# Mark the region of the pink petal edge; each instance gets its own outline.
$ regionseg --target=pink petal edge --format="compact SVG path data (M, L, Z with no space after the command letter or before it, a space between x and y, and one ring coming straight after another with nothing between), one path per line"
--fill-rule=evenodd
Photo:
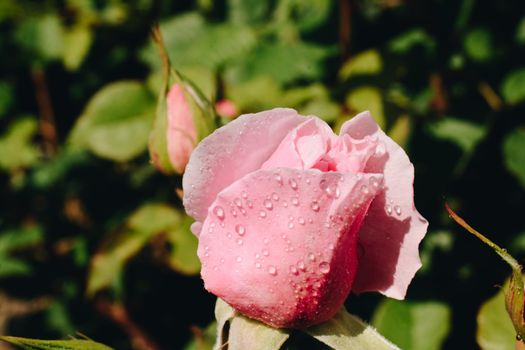
M201 142L193 152L187 165L183 179L184 197L184 205L187 213L197 220L203 222L207 215L208 209L219 192L243 176L260 168L263 163L268 159L289 131L304 121L305 118L292 109L277 108L269 111L243 115L215 131Z
M347 133L353 138L376 137L379 141L384 143L384 155L378 159L371 159L367 165L365 172L374 173L383 173L385 189L384 193L375 198L371 205L360 233L360 244L364 252L359 265L356 279L352 290L357 293L369 291L378 291L387 296L398 299L404 299L409 284L417 271L421 266L418 247L427 230L428 222L419 214L414 204L413 188L414 168L404 150L391 139L380 129L368 111L359 114L344 124L341 129L341 135Z

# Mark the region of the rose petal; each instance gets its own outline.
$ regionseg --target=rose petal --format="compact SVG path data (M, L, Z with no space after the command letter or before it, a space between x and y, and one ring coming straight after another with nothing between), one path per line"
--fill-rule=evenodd
M336 140L336 136L325 122L316 118L309 118L286 135L279 146L267 161L263 164L262 168L267 169L281 167L300 169L309 169L321 159L326 153L330 144Z
M202 263L201 273L207 289L246 315L277 327L304 327L327 320L339 310L350 290L355 274L358 260L357 239L359 229L372 199L382 190L381 186L367 188L372 177L381 185L383 175L344 175L334 172L323 173L317 170L297 170L285 168L254 171L219 193L215 202L211 205L200 235L198 253Z
M178 173L182 173L188 161L197 139L197 134L190 109L190 107L186 99L183 87L178 84L174 84L170 89L167 96L167 126L166 131L168 155L171 163L173 167Z
M241 177L260 168L263 162L267 160L277 147L288 132L306 120L294 110L278 108L268 111L244 115L229 123L201 141L192 154L183 178L184 198L184 205L187 212L198 221L203 221L206 217L208 208L220 191Z
M405 152L378 127L369 112L363 112L344 124L341 129L341 134L349 134L352 138L377 137L378 143L375 155L368 160L365 172L372 173L383 173L385 189L384 193L376 197L371 205L360 233L359 243L364 252L360 262L353 290L358 293L369 291L378 291L392 298L403 299L409 284L416 272L421 266L418 249L419 244L427 230L428 223L419 213L414 206L413 189L414 168Z

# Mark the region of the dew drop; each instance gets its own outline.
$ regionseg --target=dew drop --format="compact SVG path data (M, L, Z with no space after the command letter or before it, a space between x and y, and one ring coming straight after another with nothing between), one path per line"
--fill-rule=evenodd
M262 267L261 263L257 262L256 261L255 266L258 270L259 269Z
M311 253L308 254L308 259L313 262L314 260L315 262L315 254Z
M390 205L386 205L385 208L386 211L389 215L392 214L392 207Z
M308 185L309 184L311 183L311 180L308 178L306 178L305 181Z
M379 143L376 147L375 152L375 156L380 157L384 155L386 151L386 148L384 144L383 143Z
M291 202L294 206L298 206L299 204L299 199L297 197L293 197L291 198Z
M246 231L245 227L239 224L237 226L236 224L235 231L241 236L243 236L246 232Z
M244 215L246 215L246 210L244 208L240 208L240 212Z
M236 241L238 245L242 245L243 244L243 240L239 238L240 239L236 239L238 240Z
M269 256L269 251L266 249L265 248L262 252L263 255L265 256Z
M240 263L241 261L242 263L242 257L238 256L236 259L236 262Z
M297 220L299 224L304 225L305 223L305 219L302 217L298 217L298 220Z
M253 208L253 204L250 200L246 200L246 203L249 208Z
M318 212L320 209L319 203L318 202L314 200L311 204L310 207L314 212Z
M275 192L272 193L272 198L274 201L278 201L279 199L279 195Z
M277 270L275 266L271 265L269 267L268 265L267 271L270 275L274 276L277 275Z
M237 211L236 210L232 208L231 211L232 216L237 217Z
M283 201L282 203L283 207L287 208L288 206L288 205L287 201Z
M290 186L293 190L297 190L298 189L298 185L295 179L291 178L290 178L288 182Z
M265 199L263 203L264 207L269 210L272 210L273 209L273 205L271 201L269 199Z
M394 210L397 215L400 216L402 212L401 207L397 205L395 207L394 205Z
M248 195L246 191L242 191L241 194L241 195L243 199L247 199L248 197Z
M232 238L232 235L229 231L227 234L227 238Z
M294 227L294 223L293 222L289 222L288 224L288 228L291 229L295 228Z
M259 217L261 218L265 218L267 215L267 213L263 210L262 209L259 213Z
M360 191L364 194L368 194L369 193L369 189L367 185L363 185L360 187Z
M329 273L330 269L330 267L329 263L325 262L321 262L319 265L319 271L324 274L325 274Z
M234 202L236 206L240 208L242 207L242 203L241 199L237 197L237 198L234 199Z
M379 182L373 175L371 178L370 176L369 183L372 187L376 189L379 188Z
M269 241L266 237L263 241L263 242L266 246L269 242Z
M274 179L276 180L278 184L282 186L283 182L282 180L282 176L280 174L276 173L274 175Z
M298 272L297 268L293 265L292 264L289 268L290 272L291 273L295 275L299 274L298 273Z
M298 269L302 270L303 271L307 270L306 269L306 267L303 261L301 260L299 261L298 261L297 265Z
M213 211L213 212L215 215L219 220L223 220L225 216L225 214L223 208L220 206L216 206Z

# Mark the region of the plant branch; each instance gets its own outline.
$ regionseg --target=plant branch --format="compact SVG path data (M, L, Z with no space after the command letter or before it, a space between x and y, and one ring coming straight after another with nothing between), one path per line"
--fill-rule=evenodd
M45 72L42 68L34 66L31 70L31 78L32 78L35 90L35 95L39 111L40 125L40 130L43 140L43 150L45 155L50 156L54 155L56 153L58 146L58 139L53 109Z

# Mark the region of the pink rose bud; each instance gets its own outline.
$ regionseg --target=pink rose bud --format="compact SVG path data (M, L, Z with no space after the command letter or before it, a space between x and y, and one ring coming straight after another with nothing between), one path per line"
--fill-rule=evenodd
M232 119L238 116L239 112L237 107L231 100L223 99L221 100L216 102L215 107L216 111L218 115L224 118Z
M192 154L183 179L185 209L196 221L191 230L199 237L198 255L202 263L201 274L207 290L221 298L244 315L275 327L303 328L328 320L339 310L350 292L378 291L390 297L402 299L415 273L421 265L418 246L426 231L428 223L416 210L413 199L413 167L405 152L380 129L368 112L363 112L344 124L339 135L335 135L327 124L318 118L301 116L291 109L276 109L241 116L213 133L199 144Z
M180 84L176 83L171 86L167 96L167 125L166 132L168 153L169 159L174 170L178 173L182 173L184 170L191 154L197 141L197 135L190 106L187 100L184 89Z

